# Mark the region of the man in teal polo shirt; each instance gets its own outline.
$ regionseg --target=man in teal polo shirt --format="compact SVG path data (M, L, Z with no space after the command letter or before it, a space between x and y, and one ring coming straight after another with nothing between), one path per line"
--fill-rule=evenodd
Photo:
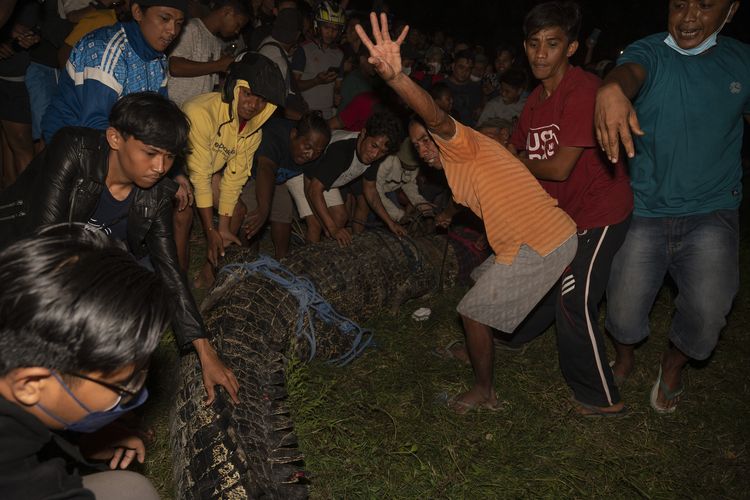
M595 119L598 141L612 162L618 161L621 142L629 158L635 206L629 233L613 262L608 288L607 327L616 342L615 377L624 380L634 368L634 346L649 335L648 314L668 272L680 290L675 302L676 310L669 333L670 345L662 355L659 373L651 391L650 405L659 413L673 413L683 389L682 369L690 359L706 360L714 349L739 286L739 237L738 210L741 199L741 147L744 120L750 113L750 46L717 34L731 20L739 6L740 1L720 0L710 3L699 0L669 1L668 32L649 36L628 47L598 92Z

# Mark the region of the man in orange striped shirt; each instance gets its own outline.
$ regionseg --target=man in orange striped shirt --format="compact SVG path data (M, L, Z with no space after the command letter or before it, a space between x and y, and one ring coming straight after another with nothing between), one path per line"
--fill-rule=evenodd
M488 241L495 253L471 275L477 282L461 301L457 308L464 325L467 349L474 373L475 383L470 390L451 399L450 407L459 414L475 408L496 408L497 400L493 384L494 350L492 328L511 333L556 282L577 251L576 225L546 192L523 164L497 142L457 122L437 106L429 95L401 71L400 47L409 31L407 26L395 41L390 38L386 17L381 15L380 24L374 12L371 17L374 44L359 25L355 28L370 53L370 60L380 77L420 116L410 124L410 136L420 156L432 167L444 169L455 201L468 207L484 221Z

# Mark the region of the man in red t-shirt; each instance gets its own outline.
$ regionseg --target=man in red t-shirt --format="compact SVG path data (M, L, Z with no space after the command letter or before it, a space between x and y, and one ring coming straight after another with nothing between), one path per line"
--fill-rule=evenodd
M540 183L576 223L578 230L578 248L574 259L562 276L557 286L516 331L511 343L517 345L539 336L555 320L561 369L573 392L578 411L585 415L620 414L624 409L607 357L603 334L598 325L598 308L606 288L612 259L624 240L633 206L633 196L623 163L609 165L598 149L593 126L595 98L601 81L595 76L569 64L569 59L578 49L577 39L581 21L580 8L569 2L548 2L537 6L528 13L524 22L525 50L534 75L541 83L529 96L511 140L511 152L521 152L519 157Z

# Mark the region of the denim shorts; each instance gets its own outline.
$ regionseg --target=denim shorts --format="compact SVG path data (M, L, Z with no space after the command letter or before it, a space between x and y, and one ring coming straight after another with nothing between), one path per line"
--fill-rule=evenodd
M34 140L42 139L42 120L47 109L54 95L57 91L57 86L59 70L47 66L42 64L32 62L28 67L25 81L30 100L31 112L32 136Z
M635 344L649 336L649 312L668 272L679 289L674 303L676 309L669 332L669 338L678 349L691 358L701 360L708 358L715 347L739 287L739 216L737 210L720 210L711 213L678 217L649 218L634 216L624 243L614 258L607 290L607 310L606 327L617 341L624 344Z

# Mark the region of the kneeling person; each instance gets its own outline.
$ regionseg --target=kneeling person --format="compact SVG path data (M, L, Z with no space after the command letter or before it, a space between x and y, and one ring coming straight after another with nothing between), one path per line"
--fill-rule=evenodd
M168 295L159 277L140 265L108 237L81 224L62 224L46 227L0 252L0 378L0 490L4 499L71 498L82 499L115 498L159 499L158 494L145 477L125 470L135 459L142 464L145 456L144 444L139 437L107 428L118 416L141 405L149 395L144 385L149 358L156 348L169 320ZM79 449L56 432L61 430L81 433L79 442L87 459L107 460L110 470L80 477L78 470L81 465L87 465Z
M238 203L241 190L251 174L253 157L261 141L262 136L261 127L271 116L277 107L284 104L286 93L283 76L277 66L265 56L255 53L245 53L231 65L222 91L203 94L190 99L182 106L192 125L188 142L191 152L187 159L188 174L195 191L195 201L207 241L207 261L201 274L201 280L205 286L213 281L213 267L217 265L219 256L224 255L224 248L232 243L241 244L236 235L245 213L244 205ZM213 218L214 209L218 210L218 228L214 227Z
M257 164L251 180L245 185L241 197L249 212L245 220L245 235L248 240L256 235L262 228L266 221L270 216L271 234L277 260L283 258L288 251L291 234L291 224L294 216L291 196L286 184L288 180L302 175L304 171L315 165L325 149L331 137L330 128L319 112L307 112L298 122L278 117L272 118L263 127L263 137L255 159Z
M329 237L336 239L342 246L350 245L353 236L344 225L347 218L341 197L338 204L329 203L332 207L328 207L323 193L345 186L362 177L363 181L363 193L368 203L376 214L383 220L392 232L400 236L406 235L406 231L389 217L380 199L375 184L379 163L386 155L394 153L400 145L401 126L395 116L387 112L380 112L373 115L367 122L365 129L359 132L334 131L331 142L317 166L305 173L304 188L305 197L300 196L298 183L294 190L290 184L301 217L305 217L308 225L308 241L313 242L319 241L322 228Z

